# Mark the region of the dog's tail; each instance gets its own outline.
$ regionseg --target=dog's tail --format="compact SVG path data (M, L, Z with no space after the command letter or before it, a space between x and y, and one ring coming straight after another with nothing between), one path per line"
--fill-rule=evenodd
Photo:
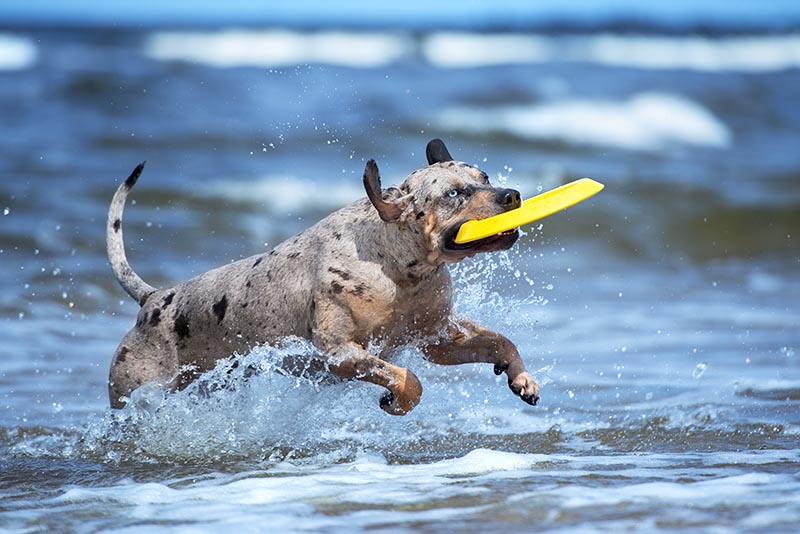
M131 268L125 254L122 229L122 216L127 196L141 174L145 164L143 161L135 168L131 174L119 187L114 195L109 208L106 233L107 254L114 274L120 284L132 298L142 305L148 296L156 290L139 277Z

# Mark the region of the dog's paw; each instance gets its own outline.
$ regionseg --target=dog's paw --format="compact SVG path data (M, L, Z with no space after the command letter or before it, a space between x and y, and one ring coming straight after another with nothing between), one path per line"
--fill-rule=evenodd
M539 386L533 377L527 372L522 372L515 376L513 379L509 378L509 386L513 393L521 398L525 402L532 405L537 405L540 399L539 394Z
M421 384L417 378L412 372L405 369L403 375L392 388L383 395L380 400L380 407L386 412L392 415L404 415L411 411L420 401L422 390Z

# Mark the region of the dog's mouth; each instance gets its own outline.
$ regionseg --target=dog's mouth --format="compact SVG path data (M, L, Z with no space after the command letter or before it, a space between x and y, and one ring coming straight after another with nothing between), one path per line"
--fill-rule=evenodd
M512 229L474 241L459 244L454 241L462 224L467 221L463 221L456 224L444 233L443 238L443 247L446 252L470 255L477 253L504 250L510 248L517 240L519 236L518 228Z

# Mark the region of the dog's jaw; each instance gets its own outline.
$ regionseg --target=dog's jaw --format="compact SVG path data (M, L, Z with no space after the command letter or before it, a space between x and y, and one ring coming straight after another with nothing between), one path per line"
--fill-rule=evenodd
M454 242L461 225L466 221L462 221L452 226L442 234L440 247L442 255L446 262L450 263L454 263L475 255L479 253L500 251L509 249L515 244L519 237L519 230L515 229L499 233L482 239L461 244Z

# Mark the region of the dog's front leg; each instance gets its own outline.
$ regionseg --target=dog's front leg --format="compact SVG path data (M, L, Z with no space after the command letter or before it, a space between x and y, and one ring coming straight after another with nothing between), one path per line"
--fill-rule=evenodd
M364 324L356 323L353 312L329 299L321 299L315 307L312 340L313 344L326 353L328 367L335 375L348 379L356 379L376 384L389 390L380 400L380 407L391 415L403 415L409 412L419 403L423 388L416 376L408 369L393 365L369 353L353 339L363 339Z
M442 339L423 348L426 357L434 363L442 365L453 365L469 363L494 363L494 371L497 375L506 372L509 386L513 393L529 404L536 405L539 400L539 386L531 374L527 371L516 347L510 340L499 334L483 328L468 320L459 318L450 322Z
M326 350L330 356L328 365L332 372L341 377L349 379L356 379L380 385L389 391L381 397L380 407L389 414L396 415L404 415L410 411L419 403L422 392L422 387L416 376L408 369L393 365L369 353L359 345L353 342L348 342Z

